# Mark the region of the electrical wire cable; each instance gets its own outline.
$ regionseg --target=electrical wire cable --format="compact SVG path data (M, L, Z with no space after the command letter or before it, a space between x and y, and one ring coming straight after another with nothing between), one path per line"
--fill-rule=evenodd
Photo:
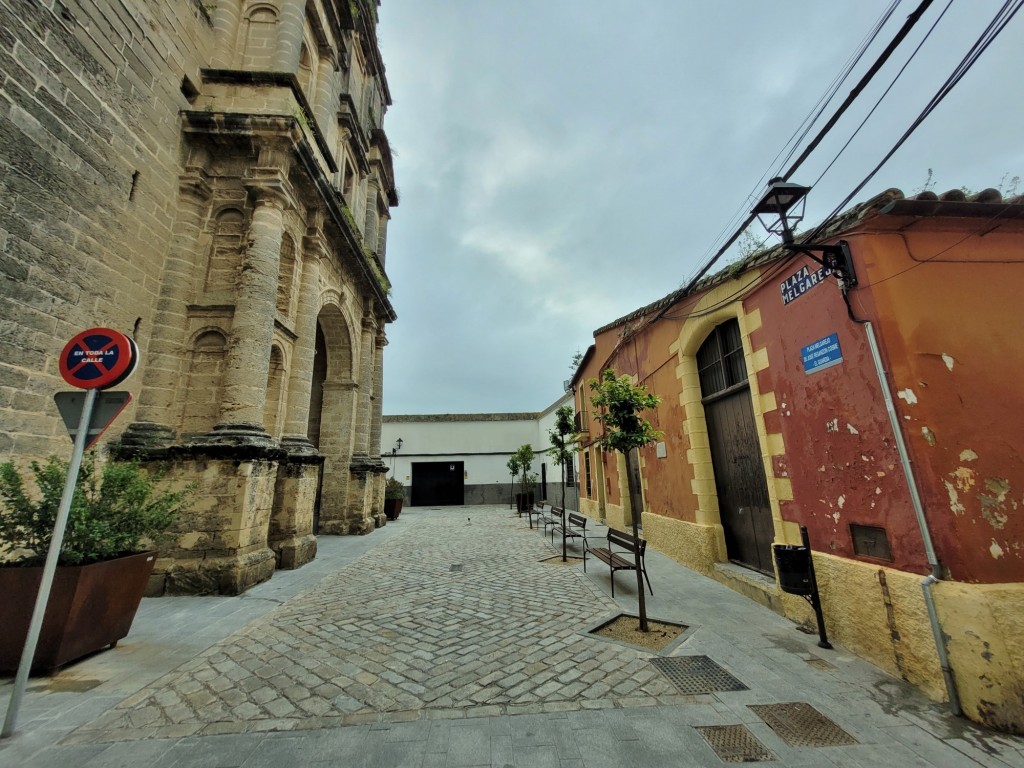
M806 239L813 242L830 225L835 218L866 185L963 78L1016 14L1024 4L1024 0L1006 0L965 56L900 138L873 169L813 231ZM670 314L671 304L631 332L627 330L608 356L603 368L641 328L652 325L662 318L683 319L710 314L757 287L779 271L796 256L796 252L781 258L753 282L710 307L703 308L699 313ZM836 113L791 167L784 177L788 177L806 158L820 142L852 101L891 54L932 0L923 0L887 48ZM756 216L750 214L744 223L679 294L680 299L685 297ZM885 92L884 97L923 44L923 39ZM926 34L925 40L948 9L949 4ZM925 260L887 278L891 279L929 260ZM852 320L859 322L854 316L848 300L847 309ZM957 244L953 244L936 255L943 253Z
M874 105L833 158L817 178L811 186L816 186L834 165L849 146L883 101L888 95L935 29L952 5L954 0L948 0L947 4L931 26L882 94L876 101Z
M733 214L727 221L705 252L705 258L720 240L750 208L767 179L779 175L783 166L790 161L796 149L804 139L846 81L892 15L902 0L893 0L847 61L828 87L781 148ZM779 159L786 151L788 146L789 151L782 163L778 163Z
M928 102L904 133L885 154L882 159L833 210L815 229L807 238L812 241L820 235L849 203L871 180L963 78L1016 14L1024 4L1024 0L1006 0L985 29L950 75Z
M917 8L912 12L903 25L829 120L819 131L810 143L781 177L787 180L833 128L840 118L882 67L920 19L933 0L922 0ZM757 217L751 212L744 220L742 224L727 241L684 287L683 292L688 293L738 238L744 229Z

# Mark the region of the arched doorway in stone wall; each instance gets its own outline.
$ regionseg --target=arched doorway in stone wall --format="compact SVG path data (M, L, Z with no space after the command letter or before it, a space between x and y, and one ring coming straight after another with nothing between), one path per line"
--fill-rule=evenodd
M318 515L315 522L318 532L329 534L348 534L345 503L349 484L355 410L356 386L353 376L353 350L350 326L337 304L326 304L318 315L309 419L308 438L325 458Z

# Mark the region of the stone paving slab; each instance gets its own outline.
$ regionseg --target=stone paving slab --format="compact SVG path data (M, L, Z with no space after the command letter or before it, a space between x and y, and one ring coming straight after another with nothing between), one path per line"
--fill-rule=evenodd
M443 710L455 716L556 711L600 699L655 703L677 691L644 661L651 654L625 649L579 633L581 628L616 611L616 604L571 569L540 562L551 555L551 547L522 521L496 507L474 521L462 511L438 511L405 528L400 535L323 580L315 589L292 599L127 699L71 736L69 744L270 730L281 731L378 721L386 713L390 722L417 717L423 709Z

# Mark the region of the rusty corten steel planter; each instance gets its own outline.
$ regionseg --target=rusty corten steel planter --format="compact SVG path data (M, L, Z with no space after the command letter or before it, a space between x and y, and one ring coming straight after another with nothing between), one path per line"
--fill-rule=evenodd
M60 566L57 570L32 666L33 672L52 673L67 663L116 643L128 634L156 560L156 552L150 551L107 561L80 566ZM14 673L18 668L43 570L41 566L37 567L0 567L0 673Z
M403 506L404 499L392 499L384 498L384 511L386 519L394 521L398 518Z

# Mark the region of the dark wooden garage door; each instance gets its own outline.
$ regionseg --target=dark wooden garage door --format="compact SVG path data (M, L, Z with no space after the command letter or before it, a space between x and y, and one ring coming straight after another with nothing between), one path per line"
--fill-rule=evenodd
M412 462L411 500L410 505L415 506L464 505L464 473L463 462Z
M698 364L721 519L724 530L728 556L730 560L765 573L772 573L771 546L774 533L769 500L743 354L741 337L737 321L731 320L715 328L698 352Z

